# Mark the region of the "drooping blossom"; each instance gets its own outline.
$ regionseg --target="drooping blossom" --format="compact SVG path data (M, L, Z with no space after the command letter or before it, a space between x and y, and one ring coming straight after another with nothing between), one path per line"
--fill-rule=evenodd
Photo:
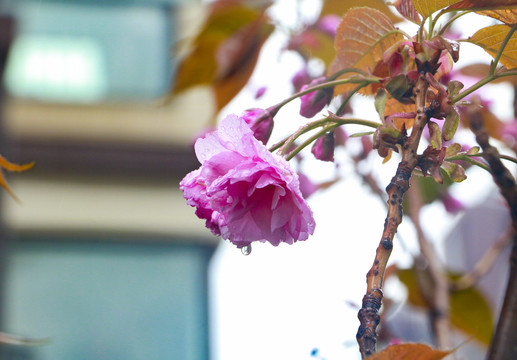
M206 220L206 226L215 234L227 239L239 247L247 246L254 241L269 242L275 246L282 242L291 244L296 241L305 240L314 232L315 223L311 211L300 192L298 176L290 167L285 159L269 152L265 146L253 136L253 132L243 119L235 115L230 115L222 120L217 130L196 142L195 147L196 154L201 164L200 168L188 174L179 184L189 205L196 207L196 216Z
M310 92L300 97L301 101L300 114L301 115L307 118L311 118L324 108L332 100L333 92L333 88L330 87ZM321 84L326 81L326 77L321 77L314 80L308 85L304 85L301 89L302 91L314 86Z
M273 119L273 115L270 111L258 108L254 108L252 109L246 110L242 113L241 118L246 122L253 132L255 137L256 138L266 144L270 136L273 129L274 124Z
M316 159L324 161L334 161L334 154L335 142L334 133L332 132L324 135L318 138L315 142L311 150L312 154L314 155Z

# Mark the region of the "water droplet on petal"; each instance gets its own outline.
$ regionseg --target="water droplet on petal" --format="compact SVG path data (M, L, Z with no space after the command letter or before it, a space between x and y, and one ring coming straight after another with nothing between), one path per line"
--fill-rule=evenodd
M243 246L241 249L242 254L246 256L250 254L252 250L252 247L250 243L249 245Z

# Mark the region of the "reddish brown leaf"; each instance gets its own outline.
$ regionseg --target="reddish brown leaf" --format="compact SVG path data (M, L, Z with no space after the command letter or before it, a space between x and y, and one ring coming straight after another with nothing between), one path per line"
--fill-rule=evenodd
M267 23L265 17L261 17L249 26L246 27L223 42L217 51L218 67L218 72L214 83L214 87L216 99L216 109L219 111L241 90L248 81L256 65L260 51L264 43L275 28L271 24Z
M450 6L449 9L453 10L464 9L475 10L479 14L494 18L508 25L513 26L517 21L517 10L515 9L517 6L517 0L464 0Z
M6 159L0 155L0 167L8 171L20 172L25 171L33 167L35 163L31 163L22 165L18 165L10 162ZM20 200L8 185L1 171L0 172L0 186L6 190L13 199L19 202Z
M415 8L412 0L397 0L394 4L394 5L398 12L406 18L411 21L419 24L421 22L421 18Z
M517 0L463 0L455 3L450 5L448 9L473 9L477 10L500 9L506 9L512 7L517 7Z
M446 351L434 350L425 344L415 343L406 343L404 344L392 345L380 352L373 355L368 358L370 360L439 360L444 358L449 355L452 351Z
M388 17L381 12L372 8L362 7L357 7L348 11L343 18L338 28L335 40L336 56L329 72L333 73L341 69L353 67L367 71L372 71L382 58L385 51L393 45L402 40L403 36L400 33L394 32L395 28L393 24ZM339 94L348 91L354 87L346 86L338 86L335 90L335 94Z
M265 9L272 3L269 1L251 2L243 0L220 0L212 3L207 19L193 42L191 51L179 64L175 81L171 92L171 96L195 86L204 85L213 85L218 109L222 107L238 93L246 83L254 68L261 47L273 28L265 14Z

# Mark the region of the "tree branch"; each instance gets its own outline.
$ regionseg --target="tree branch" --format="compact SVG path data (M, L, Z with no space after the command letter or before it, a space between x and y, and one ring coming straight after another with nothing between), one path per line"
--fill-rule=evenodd
M362 302L362 307L359 311L358 316L360 324L356 337L359 344L361 355L365 358L375 353L377 337L376 330L380 320L379 312L382 302L383 295L382 291L385 271L393 246L393 239L398 227L402 220L402 198L409 188L409 180L414 169L418 163L417 150L422 133L428 119L425 109L428 84L425 76L420 75L414 90L417 115L410 137L405 139L402 144L402 159L398 166L397 170L386 190L388 197L388 209L383 231L373 264L366 276L367 284L367 290Z
M498 150L489 143L489 136L484 127L483 119L479 111L475 107L469 110L471 128L476 136L476 140L483 150L484 156L490 167L495 182L499 188L509 207L512 221L513 232L512 245L512 250L510 258L510 273L502 309L499 318L487 357L488 360L494 360L517 359L517 230L517 190L515 180L507 168L502 164Z
M471 271L466 273L450 284L450 290L454 291L458 291L466 289L475 285L479 279L487 273L492 267L501 252L510 244L512 236L508 233L505 233L493 243L491 245L475 265Z

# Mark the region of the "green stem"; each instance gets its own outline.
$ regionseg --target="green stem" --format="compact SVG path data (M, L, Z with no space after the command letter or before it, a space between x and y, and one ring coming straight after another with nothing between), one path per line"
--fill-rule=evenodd
M349 124L354 124L361 125L373 128L377 128L380 124L376 122L364 119L350 118L341 118L331 115L331 116L309 123L299 128L296 132L269 148L269 151L273 152L278 149L281 149L281 154L285 154L291 144L302 135L317 128L322 127L322 131L318 132L319 135L315 137L311 137L311 141L306 141L301 145L299 146L289 154L288 159L290 159L318 137L329 131L334 129L339 126ZM294 153L294 155L290 155Z
M455 98L451 100L452 104L456 104L460 100L469 95L483 86L490 82L506 76L512 76L517 75L517 69L513 69L497 74L490 74L485 77L470 87L459 94Z
M288 103L297 98L317 90L323 89L345 84L350 83L366 82L368 84L375 83L379 83L381 79L376 77L362 77L358 78L351 78L335 80L328 81L323 83L311 86L292 95L276 105L271 108L279 109ZM361 74L365 74L360 70L356 69L345 69L331 76L331 78L337 77L346 73L353 72Z
M479 167L485 170L491 174L491 170L489 166L481 162L471 158L472 157L476 156L480 156L479 154L471 155L463 154L462 154L443 159L446 161L455 161L453 160L460 161L464 161L472 165L478 166Z
M443 35L447 29L451 26L454 21L463 16L472 12L473 11L466 10L468 11L463 11L451 17L443 27L438 31L437 35L439 36L443 36ZM439 14L438 14L437 18L441 15Z
M507 160L516 164L517 164L517 158L512 157L507 155L500 154L499 157L502 159ZM468 154L465 156L474 157L484 157L488 156L484 153L478 153L476 154L472 154L468 155Z
M332 125L324 126L321 130L309 138L300 145L298 146L291 152L286 156L286 160L288 161L290 160L303 149L309 145L314 141L325 134L326 133L333 130L340 125L334 124Z

